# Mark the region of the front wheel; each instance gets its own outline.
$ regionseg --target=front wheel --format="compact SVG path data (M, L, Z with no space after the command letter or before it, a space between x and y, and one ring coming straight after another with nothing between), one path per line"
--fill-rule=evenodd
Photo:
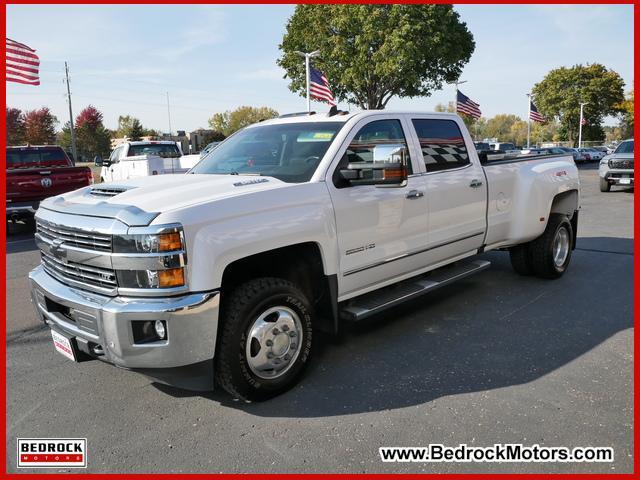
M530 243L529 247L531 264L534 273L539 277L552 279L561 277L568 267L571 259L573 238L574 232L571 224L566 216L557 214L552 214L548 222L546 229L542 235Z
M312 307L305 295L292 283L283 279L266 277L252 280L235 288L223 304L223 320L215 367L216 382L234 397L250 401L266 400L291 388L300 377L310 358L312 347Z
M611 184L605 179L601 177L599 180L599 185L601 193L602 192L609 192L611 188Z

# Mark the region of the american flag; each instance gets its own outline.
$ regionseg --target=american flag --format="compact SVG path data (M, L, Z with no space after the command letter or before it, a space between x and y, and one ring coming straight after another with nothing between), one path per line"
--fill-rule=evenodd
M529 118L535 122L541 123L545 123L546 121L544 117L540 114L537 108L533 102L530 102L530 105Z
M458 90L457 93L457 104L456 108L457 112L466 114L470 116L475 119L481 118L481 112L479 108L480 105L474 102L468 97Z
M9 81L31 85L39 85L39 57L35 54L35 50L23 44L10 39L6 38L6 80Z
M310 83L309 85L311 97L321 101L326 101L332 106L336 105L328 80L323 73L311 66L310 67Z

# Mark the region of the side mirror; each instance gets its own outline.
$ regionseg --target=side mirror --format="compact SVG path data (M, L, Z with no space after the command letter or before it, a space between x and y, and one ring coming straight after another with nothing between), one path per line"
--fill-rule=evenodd
M373 152L373 162L356 162L348 163L345 168L340 169L340 176L351 185L405 186L408 177L407 160L407 151L405 146L401 144L387 144L374 147Z
M94 164L97 166L102 166L103 164L103 159L101 155L99 154L94 156Z

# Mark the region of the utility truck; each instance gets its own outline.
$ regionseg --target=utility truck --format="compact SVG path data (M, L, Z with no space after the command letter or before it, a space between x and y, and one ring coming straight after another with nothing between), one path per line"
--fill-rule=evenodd
M187 159L184 163L182 153L177 143L173 141L127 141L115 147L108 159L103 159L98 155L95 160L95 165L101 166L100 181L105 182L125 180L141 177L168 174L185 173L196 163Z
M368 111L350 113L333 111L328 114L306 114L264 121L245 128L226 140L185 175L148 176L86 187L42 202L38 211L36 240L42 254L42 264L30 273L32 297L39 316L51 329L56 350L73 360L97 359L148 375L158 381L189 389L211 389L216 385L244 400L264 400L295 385L313 354L317 331L340 335L344 322L364 322L381 312L424 295L489 268L491 262L475 256L491 250L505 250L518 274L554 280L567 272L577 237L580 183L572 155L479 156L460 116L443 113ZM473 283L465 294L473 295Z

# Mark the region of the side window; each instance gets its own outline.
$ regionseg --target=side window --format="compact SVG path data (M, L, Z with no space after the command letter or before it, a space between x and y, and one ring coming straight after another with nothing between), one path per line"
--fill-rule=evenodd
M428 119L414 119L412 122L415 128L420 144L427 172L435 172L462 167L470 163L468 152L461 132L456 122L450 120Z
M124 148L123 146L118 146L113 152L110 159L112 163L118 162L122 156L122 155Z
M389 147L384 148L384 146L396 145L404 147L406 154L405 156L407 164L408 173L412 174L412 168L406 141L401 124L399 120L381 120L371 122L361 128L353 138L347 149L346 154L348 163L364 162L371 163L389 156Z

